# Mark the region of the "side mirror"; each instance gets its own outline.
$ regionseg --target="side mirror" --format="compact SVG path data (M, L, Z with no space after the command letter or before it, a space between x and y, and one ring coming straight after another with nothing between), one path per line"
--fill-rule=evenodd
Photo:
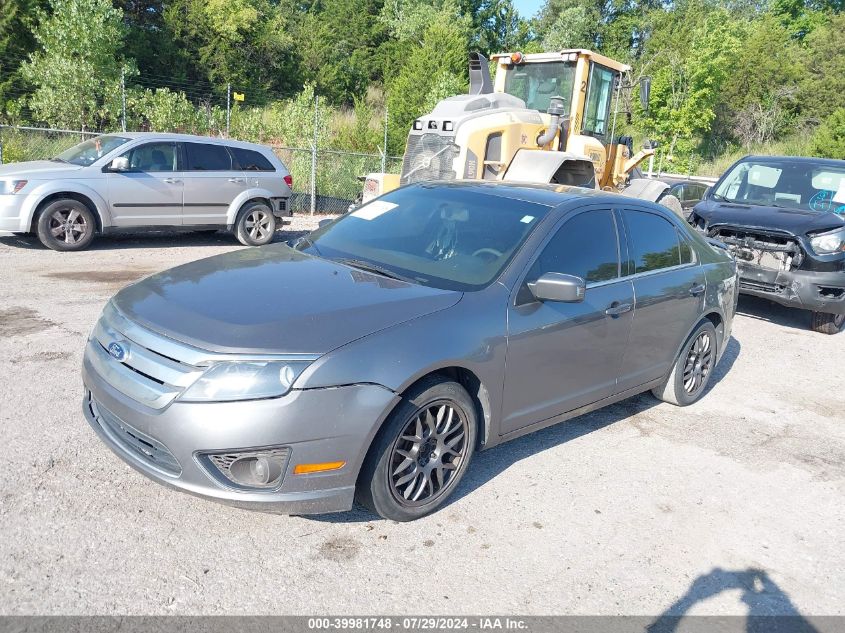
M552 272L541 275L535 282L528 283L529 290L538 301L550 301L574 303L583 301L585 296L586 288L585 280L577 276Z
M712 186L708 186L704 191L702 195L702 199L706 199L708 197L712 190L713 189Z
M116 172L122 172L129 171L130 167L128 158L122 156L114 158L109 164L107 168L111 171Z
M645 76L640 78L640 100L643 111L647 114L649 110L649 106L651 82L652 81L651 77Z

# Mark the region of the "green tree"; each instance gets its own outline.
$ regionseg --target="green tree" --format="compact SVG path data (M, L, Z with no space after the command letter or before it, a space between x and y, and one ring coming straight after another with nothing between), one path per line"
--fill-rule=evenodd
M810 150L814 156L824 157L845 160L845 108L840 107L833 112L816 130L811 140Z
M36 87L30 101L30 106L38 119L54 126L80 129L105 128L115 124L120 112L120 84L121 72L128 64L120 55L124 33L121 11L113 8L108 0L50 0L51 13L38 10L38 23L34 35L41 48L21 68L22 76Z
M441 98L465 92L467 87L467 65L470 22L455 5L445 4L423 30L420 39L420 25L411 23L405 41L408 48L407 60L396 77L388 84L389 130L389 149L391 153L399 153L403 151L409 128L415 119L431 109Z
M814 30L804 39L805 49L803 63L803 78L799 89L798 100L801 105L801 112L804 117L818 121L826 118L835 110L845 106L845 56L843 50L845 27L845 14L832 15L827 24Z
M663 147L666 155L673 156L681 166L697 150L708 133L715 118L719 98L742 38L744 24L738 21L726 10L703 4L690 4L682 16L667 12L658 23L659 38L655 36L649 44L653 47L648 60L653 70L650 111L644 122L647 129L653 131Z

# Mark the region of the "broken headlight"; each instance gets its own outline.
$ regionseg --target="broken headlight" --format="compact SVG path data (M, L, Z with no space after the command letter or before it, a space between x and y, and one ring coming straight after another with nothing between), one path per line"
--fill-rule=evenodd
M815 253L820 255L837 253L845 250L845 229L839 229L835 231L811 237L810 243Z

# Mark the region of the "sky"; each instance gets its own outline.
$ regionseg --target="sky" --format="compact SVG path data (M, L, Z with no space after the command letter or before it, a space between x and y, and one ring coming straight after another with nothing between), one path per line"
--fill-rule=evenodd
M512 0L520 15L526 18L533 17L536 12L540 9L543 3L543 0Z

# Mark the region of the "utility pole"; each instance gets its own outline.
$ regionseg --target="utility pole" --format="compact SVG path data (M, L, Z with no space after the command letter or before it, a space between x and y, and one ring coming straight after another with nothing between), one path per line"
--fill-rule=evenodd
M384 141L382 157L381 170L382 173L386 173L386 167L388 139L388 118L389 112L387 107L385 104L384 127Z
M226 137L229 137L230 123L231 96L231 84L227 82L227 89L226 112Z
M313 215L316 210L316 192L317 158L318 130L318 125L319 121L318 116L319 100L319 96L315 94L314 111L314 123L312 147L311 183L311 201L310 214Z
M123 68L121 72L121 82L122 104L122 131L126 133L126 102L125 79L125 68Z

